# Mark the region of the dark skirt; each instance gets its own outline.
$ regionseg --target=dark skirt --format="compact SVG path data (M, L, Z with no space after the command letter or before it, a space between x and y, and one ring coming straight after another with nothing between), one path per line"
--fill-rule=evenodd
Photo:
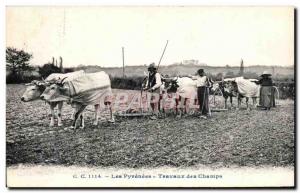
M204 87L198 87L197 92L198 100L199 104L199 108L200 112L204 115L207 115L209 111L209 99L208 90L207 88L203 86Z
M259 104L261 107L268 108L275 107L275 98L274 93L275 95L275 90L273 86L261 86L260 93L260 97Z

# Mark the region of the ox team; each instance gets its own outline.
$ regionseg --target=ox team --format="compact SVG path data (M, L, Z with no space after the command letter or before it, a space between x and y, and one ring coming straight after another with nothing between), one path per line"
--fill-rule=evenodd
M159 114L162 99L163 102L165 93L177 93L176 98L176 113L179 109L179 115L181 115L182 106L184 106L184 112L186 112L186 99L195 99L195 103L199 105L200 118L207 119L207 116L210 115L209 100L209 94L210 90L214 91L218 87L220 89L225 100L225 108L227 108L227 99L230 98L231 107L233 106L232 101L233 96L238 98L238 108L239 110L242 98L246 98L247 109L249 109L248 101L250 97L253 99L253 105L256 106L256 98L259 97L259 107L264 110L269 110L273 107L275 107L275 91L271 77L271 74L266 71L263 72L260 80L252 79L245 79L242 77L232 78L214 83L205 73L203 69L198 70L195 76L190 75L186 77L182 77L170 78L167 76L164 77L160 75L154 63L151 63L148 68L148 75L146 84L144 84L144 90L151 92L150 103L153 114L152 119L156 119ZM198 96L192 96L194 92ZM184 93L190 93L185 96ZM162 107L162 111L164 112L164 107Z
M246 97L248 109L248 98L252 97L254 105L257 95L249 95L240 91L238 84L241 80L255 88L259 88L260 94L259 95L260 99L259 104L263 109L268 110L275 105L274 90L270 72L263 72L260 80L246 80L241 77L230 79L215 84L211 79L206 76L203 69L199 69L195 76L190 75L186 77L178 77L174 78L164 77L159 73L155 63L151 63L148 67L148 74L143 85L143 90L150 93L150 103L152 114L151 119L157 119L162 108L164 113L164 107L161 108L161 103L165 97L163 96L168 93L176 93L176 112L181 116L182 111L186 112L186 99L194 99L199 106L200 118L206 119L210 114L209 103L209 90L220 88L223 94L225 101L225 108L227 108L227 99L229 96L232 107L232 97L237 96L240 106L240 101L242 97ZM70 103L75 109L72 116L73 122L72 126L77 128L79 119L80 123L79 126L84 127L83 112L87 105L95 105L95 118L94 125L98 124L98 112L101 101L110 109L110 122L114 122L114 119L111 106L111 100L112 96L111 87L111 83L109 77L105 72L91 73L85 73L81 71L71 73L63 74L52 74L43 81L34 81L28 84L26 90L21 99L24 102L40 99L47 101L50 106L51 112L51 117L50 126L54 126L54 109L58 104L58 126L62 126L61 119L61 111L64 100ZM103 97L105 101L98 100ZM255 85L262 85L258 87Z
M173 79L163 78L157 71L155 63L151 63L148 68L148 75L146 84L144 86L144 90L149 91L151 94L150 99L150 103L153 114L154 114L150 119L156 119L159 113L160 105L162 97L166 93L174 92L176 93L180 87L191 88L186 90L192 90L197 87L196 94L197 92L197 98L199 102L199 111L203 114L199 117L206 119L209 112L209 106L208 102L209 88L212 82L205 74L203 69L199 69L196 76L187 77L194 81L194 83L189 83L182 78L178 79L179 78ZM186 105L186 99L193 98L192 94L182 95L178 94L176 98L176 111L178 111L178 103L180 103L180 112L181 114L181 107ZM193 91L189 92L193 94ZM195 88L193 84L195 84ZM186 111L186 107L184 110Z

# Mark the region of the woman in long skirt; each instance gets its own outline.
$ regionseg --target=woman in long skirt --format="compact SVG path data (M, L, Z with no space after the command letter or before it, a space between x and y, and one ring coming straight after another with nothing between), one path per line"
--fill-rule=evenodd
M260 93L260 97L259 104L262 108L266 110L270 110L270 108L275 106L275 102L274 91L273 82L271 78L271 74L265 71L264 71L262 75L261 74L261 78L258 82L261 86Z

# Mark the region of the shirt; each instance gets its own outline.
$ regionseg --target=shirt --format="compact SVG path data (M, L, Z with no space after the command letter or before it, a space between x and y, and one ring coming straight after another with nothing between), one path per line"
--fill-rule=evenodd
M202 77L198 75L196 76L192 76L192 79L195 80L197 88L198 87L207 86L207 77L206 76L202 76Z

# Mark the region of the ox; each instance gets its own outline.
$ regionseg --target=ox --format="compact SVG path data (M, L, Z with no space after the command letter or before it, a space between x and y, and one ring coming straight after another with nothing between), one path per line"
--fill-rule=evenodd
M84 74L84 73L85 72L82 70L78 71L64 74L60 73L54 73L50 75L43 81L39 81L35 80L30 83L26 84L26 89L24 93L21 98L21 101L26 102L34 101L35 100L40 99L41 94L43 93L46 88L46 82L56 81L64 78L71 79L80 76ZM63 101L57 101L53 102L48 102L49 106L50 106L51 114L50 126L54 126L55 122L55 114L54 110L57 105L58 107L58 126L62 126L61 112L62 110L63 105Z
M229 82L224 81L220 82L215 82L212 87L211 90L213 93L217 91L217 90L221 90L223 98L224 98L224 105L226 110L228 106L227 103L228 97L230 100L230 108L234 107L233 106L233 97L236 97L236 92L234 92L231 90L230 89L231 83Z
M188 99L192 100L193 98L195 103L196 103L197 99L197 90L195 82L190 78L188 77L177 77L175 78L164 78L162 79L163 83L162 87L162 91L166 93L176 93L175 105L176 109L176 115L177 113L180 118L182 116L182 112L187 114L187 108L186 104Z
M93 124L96 125L98 124L98 111L103 98L105 106L109 105L110 115L110 121L114 123L114 119L112 114L111 101L110 101L112 93L111 90L111 84L109 76L105 72L101 71L96 73L88 73L71 81L67 80L63 80L52 84L48 86L42 94L41 99L46 101L53 102L62 100L66 101L72 105L75 109L75 114L74 119L72 125L73 128L78 128L78 122L80 122L80 127L84 129L84 121L82 113L87 106L88 105L94 105L95 109L95 119Z
M237 78L224 79L224 81L226 81L230 82L229 89L230 92L237 93L238 103L238 109L240 109L241 102L243 98L246 98L246 105L248 110L250 109L249 104L249 98L252 98L253 106L256 107L257 105L257 99L259 96L260 88L261 87L254 82L258 81L254 79L245 79L242 77L235 77Z

